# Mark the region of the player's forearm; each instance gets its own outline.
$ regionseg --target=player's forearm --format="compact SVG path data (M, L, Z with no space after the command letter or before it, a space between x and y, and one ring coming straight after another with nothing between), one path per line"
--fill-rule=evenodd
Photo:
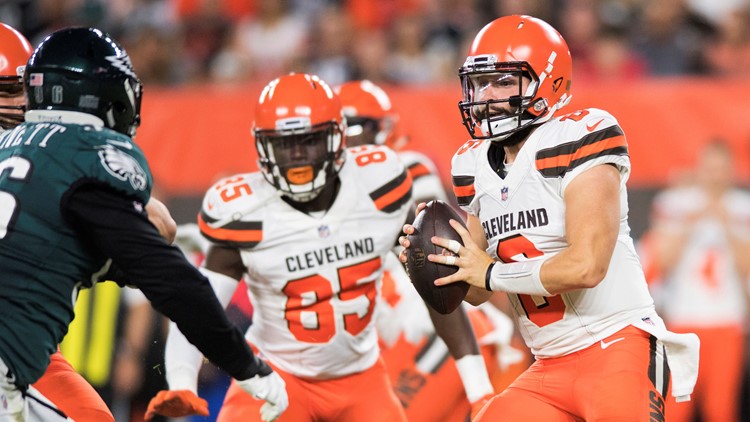
M466 355L479 354L479 348L469 319L464 309L460 306L450 314L441 314L435 311L428 306L429 314L436 332L440 338L444 341L449 351L454 359L458 359Z
M187 261L180 251L166 243L143 212L132 206L132 199L95 186L75 191L67 202L65 211L72 225L77 228L83 241L91 244L92 248L109 257L123 272L124 281L139 288L151 302L154 308L175 322L191 343L195 344L209 359L237 379L246 379L258 372L259 363L247 344L241 332L228 320L207 279Z
M588 252L578 251L572 248L568 248L547 260L542 264L539 275L543 286L550 294L558 294L573 290L596 287L606 276L611 258L611 252L607 254L592 251Z

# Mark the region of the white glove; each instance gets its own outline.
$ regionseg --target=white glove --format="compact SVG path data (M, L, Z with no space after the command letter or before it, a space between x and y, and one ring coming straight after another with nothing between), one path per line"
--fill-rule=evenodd
M261 419L265 422L270 422L276 420L286 409L289 403L284 380L275 371L265 376L257 375L245 380L237 380L238 385L247 392L257 399L266 401L260 409Z

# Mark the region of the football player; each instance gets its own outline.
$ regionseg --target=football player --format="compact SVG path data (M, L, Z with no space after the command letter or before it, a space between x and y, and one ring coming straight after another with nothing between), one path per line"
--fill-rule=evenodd
M74 369L58 350L50 356L50 362L43 376L32 385L69 417L76 421L88 422L101 421L114 421L112 414L102 399L88 382L79 374ZM26 38L19 32L8 25L0 23L0 132L14 128L24 121L25 101L22 79L24 69L28 60L32 53L32 47Z
M399 157L407 168L413 180L413 198L415 202L425 202L435 199L446 201L447 196L435 164L425 155L419 152L404 149L408 142L408 137L400 132L400 117L394 110L389 96L381 87L368 80L348 81L335 89L341 98L343 110L347 120L346 143L349 147L360 145L385 145L397 152Z
M729 146L721 141L713 141L699 151L696 165L690 181L661 192L654 198L653 226L650 232L651 251L656 265L662 276L659 296L654 294L658 308L670 329L680 332L696 332L701 339L700 376L696 385L696 400L686 403L666 402L670 421L684 422L693 420L695 413L700 413L702 420L738 422L744 369L745 343L745 323L748 313L748 294L747 279L750 267L750 194L734 185L734 165Z
M450 223L461 235L464 244L437 237L433 242L455 252L459 257L428 256L431 261L459 267L455 274L435 281L438 286L464 279L472 286L466 300L476 304L486 300L496 291L507 292L523 336L537 360L503 392L491 400L477 416L478 420L530 421L623 420L664 420L664 403L672 374L672 394L687 400L697 377L698 338L693 334L670 334L656 313L629 233L626 186L630 168L626 139L616 120L607 111L591 108L559 113L570 101L572 69L569 49L560 34L546 22L530 16L511 15L495 19L479 32L459 73L464 95L459 105L464 124L472 138L456 151L452 161L452 176L458 203L468 214L467 230L455 221ZM408 225L403 232L412 233L414 228ZM402 236L403 247L410 243Z
M314 75L292 74L276 78L263 89L256 106L253 132L259 157L260 172L240 174L220 180L206 192L198 221L201 231L212 243L201 271L208 276L225 306L242 275L247 274L248 290L254 309L253 322L246 337L285 379L291 404L279 420L298 421L332 420L381 421L406 420L403 410L393 391L380 355L374 321L385 257L394 245L411 206L412 178L392 150L375 144L344 148L345 122L338 97L328 85ZM160 393L151 402L147 416L162 412L162 408L183 409L185 414L205 412L205 402L196 396L196 377L201 358L172 325L167 341L166 368L171 397L165 400ZM220 421L255 420L260 403L240 393L237 384L231 384L218 417Z
M23 122L23 115L25 108L25 101L22 81L23 71L32 52L32 47L27 39L18 31L6 24L0 23L0 132L13 128Z
M253 355L241 335L226 318L207 281L185 259L183 255L165 241L174 237L174 223L160 203L150 209L163 218L155 221L148 218L151 176L143 151L131 140L140 121L141 86L125 51L108 35L95 28L69 28L52 33L40 44L28 62L23 78L27 109L24 123L0 135L0 195L4 207L0 217L0 268L3 293L0 297L3 323L0 329L0 388L3 400L0 420L48 421L67 420L66 415L31 385L41 377L73 317L73 308L78 290L110 275L121 283L139 287L158 310L173 319L214 362L236 378L247 392L267 400L266 419L272 419L285 410L286 398L283 381L265 363Z
M494 334L495 329L488 315L477 309L466 311L462 308L456 311L462 314L467 312L470 319L460 315L444 316L426 307L410 283L407 275L394 254L387 256L383 280L383 302L376 321L382 342L383 355L392 382L409 420L450 420L452 415L460 415L459 420L465 420L472 407L477 412L494 393L489 378L499 371L495 355L497 344L488 344L483 348L484 364L480 358L479 347L471 354L454 356L460 360L450 359L449 349L452 353L458 348L451 343L447 347L442 337L470 330L472 321L477 336ZM419 152L402 150L407 140L398 132L399 116L394 112L390 98L382 88L368 80L358 80L345 83L336 88L347 120L346 141L348 146L359 145L387 145L397 149L397 154L413 178L413 194L415 202L425 202L435 199L446 200L446 194L435 166L429 158ZM450 322L444 320L453 319L464 326L436 333L434 324L439 327ZM433 397L439 393L442 399L437 404ZM500 337L510 339L509 333L503 333ZM502 330L509 325L504 324L495 328ZM476 341L472 338L452 341Z

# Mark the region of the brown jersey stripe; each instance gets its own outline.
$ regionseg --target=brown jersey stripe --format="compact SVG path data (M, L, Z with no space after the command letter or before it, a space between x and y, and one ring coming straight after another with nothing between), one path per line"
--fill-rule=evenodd
M413 180L415 180L421 177L431 174L429 168L422 163L416 162L408 167L407 169Z
M568 167L571 163L591 155L599 154L602 151L619 147L624 147L627 151L627 144L624 136L617 136L615 137L603 139L595 143L586 145L576 149L573 153L560 155L553 157L545 158L541 159L537 158L536 163L537 169L542 170L547 168L562 167Z
M457 199L458 206L468 206L475 196L474 177L472 176L452 176L453 186L453 191Z
M544 158L537 158L536 163L536 168L541 172L544 177L560 177L582 164L595 158L607 155L628 155L628 147L624 135L617 135L615 136L601 139L594 143L589 143L579 147L569 154L562 154L554 157Z
M624 136L622 129L618 126L615 125L586 135L575 141L568 142L557 146L541 150L536 153L536 158L537 162L541 159L545 159L563 155L567 155L574 154L576 150L587 145L596 143L604 139L620 136Z
M201 232L204 236L213 242L221 244L227 244L238 247L245 248L254 247L263 240L262 222L253 222L233 221L219 228L214 228L209 225L217 220L211 218L202 211L198 216L198 225Z
M551 178L562 177L568 172L574 169L580 165L586 162L602 156L617 156L628 155L627 147L622 146L604 150L594 154L586 156L571 162L566 166L556 167L550 167L545 169L541 169L540 172L544 177Z
M370 196L379 210L390 213L395 211L411 199L412 178L405 169L401 174L370 194Z

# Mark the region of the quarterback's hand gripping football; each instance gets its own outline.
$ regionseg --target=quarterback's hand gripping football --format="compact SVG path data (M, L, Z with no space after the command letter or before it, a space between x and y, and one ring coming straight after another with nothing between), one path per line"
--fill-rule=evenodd
M195 415L208 416L209 414L207 401L199 397L189 390L161 390L155 397L150 400L144 419L148 421L158 414L173 418Z
M399 252L399 259L404 265L407 262L406 249L410 247L410 243L408 239L407 241L406 235L410 235L414 233L414 226L411 224L405 224L402 230L404 235L399 237L398 240L403 249ZM415 217L419 215L427 206L426 202L421 202L416 206L415 213Z
M257 399L267 401L262 406L260 411L262 421L267 422L274 421L285 411L288 406L288 399L285 382L274 370L266 375L258 374L245 380L236 380L237 384L244 390Z
M458 266L458 271L451 275L435 280L435 285L439 286L461 281L463 281L473 286L484 289L486 280L487 268L495 261L486 252L476 244L468 231L458 222L452 219L449 222L451 226L460 236L462 240L463 246L456 241L435 236L431 239L432 243L451 251L458 256L451 256L432 254L428 255L428 260L440 264Z

